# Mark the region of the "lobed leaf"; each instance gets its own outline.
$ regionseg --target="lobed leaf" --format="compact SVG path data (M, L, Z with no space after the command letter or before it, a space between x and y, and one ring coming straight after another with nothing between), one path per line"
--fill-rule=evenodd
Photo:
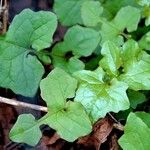
M61 137L62 138L70 142L72 142L76 140L78 138L86 135L90 133L92 128L91 125L91 123L85 111L84 110L83 106L79 103L78 102L74 102L68 101L70 102L67 102L65 107L64 110L61 110L57 112L48 114L44 117L47 118L42 122L48 124L51 128L55 129L57 132Z
M75 101L80 102L82 103L92 120L94 122L103 117L107 114L106 113L113 111L113 112L117 112L121 110L124 110L129 108L129 103L128 98L126 94L126 91L128 87L125 83L121 82L114 78L114 79L110 81L110 84L105 83L102 79L104 78L104 73L102 69L100 68L97 69L97 70L93 72L91 71L80 71L77 73L75 73L75 77L76 75L81 81L78 89L76 93Z
M101 53L104 57L102 58L100 62L100 66L107 71L109 75L117 76L118 74L118 70L122 64L122 61L120 55L121 57L121 52L119 48L112 42L108 42L110 41L106 42L105 42L102 47L101 52Z
M138 46L138 45L135 41L131 40L131 41L126 42L124 46L123 47L123 54L124 68L124 73L119 77L121 81L122 81L126 82L129 86L130 89L137 90L149 90L150 88L150 55L149 55L145 52L141 50Z
M16 16L13 21L9 28L9 29L4 39L0 40L0 86L2 87L9 88L15 92L16 94L20 94L22 95L31 97L35 95L44 72L44 69L42 65L38 60L36 57L36 51L49 47L51 42L52 42L52 37L55 31L57 24L57 19L54 13L41 11L39 12L34 12L28 9L26 9Z
M101 33L102 39L101 43L102 45L105 41L109 40L113 42L118 45L122 45L124 42L122 35L123 37L124 35L124 31L126 28L128 32L131 32L136 30L141 17L141 14L139 9L131 6L127 6L122 8L118 11L118 12L115 17L112 21L107 21L103 20L103 23L101 29ZM128 13L128 14L126 13L127 11ZM126 36L128 36L127 34Z
M55 68L46 78L41 81L40 85L41 91L41 95L43 99L44 99L47 104L47 106L51 109L56 109L56 108L60 109L65 107L66 99L69 98L73 98L75 94L75 91L77 87L77 83L76 79L73 78L64 71L58 68Z
M41 86L40 84L41 91L41 95L47 104L48 108L48 113L40 119L39 120L35 120L33 116L31 114L21 115L18 119L16 123L10 132L10 139L16 142L22 142L34 146L37 144L41 137L41 133L39 129L39 128L42 124L46 124L57 131L61 138L62 138L70 142L74 141L78 138L82 136L84 136L90 133L92 129L91 123L88 116L85 111L83 106L79 103L78 102L68 101L67 103L67 98L73 98L75 94L75 92L77 85L77 80L72 77L61 69L57 68L55 68L46 78L41 81ZM31 134L32 131L32 136Z
M121 147L125 150L129 150L130 149L135 150L139 150L143 149L144 150L148 150L150 146L150 143L148 139L150 138L150 129L149 124L150 122L148 121L150 118L150 114L144 112L141 112L137 113L130 113L127 119L127 124L126 122L124 134L119 140L119 143Z
M59 67L70 73L72 73L76 71L84 69L84 67L85 67L83 62L79 60L79 57L83 56L87 56L91 55L98 45L100 41L100 37L99 32L96 31L92 29L86 27L82 27L78 25L77 25L70 28L65 35L64 40L64 41L57 44L55 46L52 51L51 55L53 60L52 61L55 67ZM69 59L65 58L67 53L70 53L68 52L72 52L72 54Z
M10 139L16 142L23 143L27 143L32 146L35 146L39 141L42 136L42 134L39 128L38 122L35 119L33 115L29 114L23 114L19 116L17 121L16 123L11 130L9 134Z
M96 31L90 28L84 27L83 27L76 25L69 29L64 38L64 40L68 48L68 50L72 50L73 54L79 56L86 56L84 57L91 55L94 50L95 50L98 45L100 41L100 36L99 32Z

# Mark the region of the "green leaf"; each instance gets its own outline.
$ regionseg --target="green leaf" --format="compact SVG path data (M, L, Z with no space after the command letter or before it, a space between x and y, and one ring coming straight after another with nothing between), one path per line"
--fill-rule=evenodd
M146 96L142 93L138 91L129 90L128 92L129 102L130 100L130 105L133 109L137 109L135 108L139 105L137 104L140 104L146 101Z
M145 26L149 26L150 24L150 1L148 0L139 0L138 3L138 4L142 6L142 17L145 18Z
M130 40L124 44L123 48L123 52L122 56L124 63L124 73L119 77L121 81L123 81L127 83L130 89L135 90L149 90L150 88L150 55L149 55L145 52L140 49L139 49L138 45L135 41L131 40Z
M11 24L4 40L0 40L0 75L1 73L0 80L0 86L2 87L9 88L15 92L16 94L20 94L22 95L31 97L34 96L38 88L39 84L44 72L44 69L42 65L38 60L36 57L36 50L40 50L50 46L50 44L52 41L52 37L57 25L57 20L55 14L48 12L41 11L39 12L34 12L28 9L26 9L16 16Z
M121 52L119 48L112 42L108 42L110 41L106 42L105 42L102 47L101 52L101 53L104 57L101 59L100 64L101 67L106 70L106 73L107 71L109 75L117 76L118 74L118 70L120 67L122 62L121 61L121 57L120 59L121 53Z
M39 51L37 54L38 57L40 61L44 62L43 63L47 65L51 63L51 59L50 58L49 53L48 53L44 51Z
M41 90L41 94L42 98L46 101L48 108L53 109L55 110L56 108L60 109L65 107L66 99L69 98L73 98L75 94L75 91L77 87L77 83L76 79L73 78L64 71L58 68L57 68L53 70L46 78L41 81L40 86Z
M89 2L84 2L82 5L81 10L81 14L83 21L84 25L89 26L95 26L99 23L100 17L101 13L102 15L103 9L101 5L98 1L87 1Z
M146 6L150 6L150 0L135 0L137 1L139 5L143 6L148 5Z
M150 24L150 5L146 7L144 11L145 23L146 26L149 26Z
M16 142L23 143L27 143L32 146L35 146L39 141L42 136L42 134L39 128L39 124L38 126L37 122L34 117L30 114L23 114L19 116L17 121L16 123L11 130L9 134L10 139Z
M57 20L56 15L50 12L43 11L35 12L29 9L24 9L20 14L16 16L11 24L7 33L6 40L8 42L17 46L29 49L31 47L36 50L41 50L45 48L50 47L50 45L52 42L53 35L56 29L57 25Z
M99 32L96 31L90 28L82 27L77 25L75 26L74 26L68 30L65 36L64 40L68 48L68 52L70 50L72 50L73 54L79 56L87 56L91 55L94 50L95 50L98 45L100 41L100 36Z
M148 127L150 130L150 114L145 112L136 112L136 116L138 116Z
M90 133L92 128L91 126L91 122L90 122L88 117L84 110L83 106L79 103L78 102L74 102L68 101L70 102L67 102L65 107L64 110L61 110L57 112L48 114L45 117L44 123L48 124L51 128L55 129L61 137L62 138L70 142L72 142L76 140L78 138L82 136L84 136Z
M139 44L140 48L147 50L149 50L150 52L150 32L148 32L139 40Z
M74 56L72 58L72 56L68 59L69 58L65 58L66 53L67 55L68 48L67 48L65 43L63 42L59 42L61 43L56 44L52 51L51 55L52 57L52 65L53 63L54 67L57 67L61 68L65 71L69 73L74 73L72 72L78 71L84 69L85 66L83 62L78 59L78 58Z
M124 135L119 139L119 143L123 150L148 150L150 146L150 143L148 139L150 139L150 131L149 124L146 124L145 120L146 120L150 119L150 114L144 113L145 112L141 112L139 113L130 113L128 117L127 122L125 126ZM140 117L141 115L139 114L142 114L142 118Z
M79 23L80 24L82 23L81 14L81 5L85 2L90 0L55 0L54 6L54 10L58 17L62 25L69 26L74 25Z
M46 78L42 80L40 85L41 91L41 95L47 104L48 108L48 113L40 119L36 121L32 115L21 115L18 119L15 125L12 129L10 133L11 140L15 141L16 142L23 142L33 146L36 145L41 137L41 132L39 131L39 127L43 124L47 124L52 128L56 130L61 137L62 138L70 142L72 142L78 138L82 136L84 136L90 133L92 128L91 123L83 107L80 103L77 102L67 101L68 98L73 98L75 94L75 92L77 85L77 80L72 77L61 69L57 68L55 68Z
M113 20L109 22L109 21L102 20L103 23L101 29L101 33L102 39L101 44L108 40L112 41L118 45L122 45L123 43L123 37L121 36L130 36L123 33L126 28L128 32L131 32L136 30L141 17L140 10L134 7L130 6L127 6L120 9L117 14ZM127 11L128 13L128 14L126 13Z
M101 41L101 45L103 45L104 42L108 41L108 40L113 42L117 45L122 45L124 42L122 34L121 36L121 32L117 27L117 25L116 25L112 22L105 21L107 22L103 22L102 26L100 31L102 39Z
M84 56L88 56L92 54L98 45L100 41L100 36L99 32L89 28L83 27L77 25L72 27L71 27L67 32L64 38L64 41L57 44L54 47L51 54L52 58L52 62L55 67L59 67L70 73L72 73L76 71L84 69L84 67L85 67L83 62L79 60L79 57ZM66 54L70 52L72 52L72 54L69 59L67 57L66 59ZM92 45L91 43L92 41Z
M85 66L83 62L77 58L76 57L72 57L68 60L65 59L65 58L53 55L52 57L53 59L53 63L54 67L58 67L63 69L65 71L72 74L73 73L80 70L83 70Z
M141 15L140 14L140 10L134 7L130 6L126 6L126 7L121 8L115 17L113 21L115 25L116 25L118 29L122 31L123 30L126 28L128 32L131 32L136 30L138 26L138 24L140 20Z
M135 0L120 0L122 1L118 0L112 0L114 1L110 0L108 0L104 2L103 1L102 5L104 9L104 13L106 14L103 14L106 18L111 19L113 18L122 7L129 6L138 7L138 5Z
M126 93L127 88L128 88L126 84L122 82L118 81L114 78L115 79L111 80L109 84L105 83L104 83L103 79L105 74L103 70L100 68L99 68L93 72L91 71L80 71L76 73L75 72L75 76L81 80L79 87L76 93L75 101L81 102L82 104L85 108L91 118L93 122L97 121L98 119L103 117L107 114L106 113L113 111L113 112L117 112L121 110L124 110L129 108L129 102Z

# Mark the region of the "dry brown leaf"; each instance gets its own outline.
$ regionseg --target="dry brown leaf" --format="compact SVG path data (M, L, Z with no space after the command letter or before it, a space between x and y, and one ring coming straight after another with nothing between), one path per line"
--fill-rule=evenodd
M119 150L119 146L117 140L118 142L117 135L114 133L111 137L109 144L110 150Z
M15 110L13 107L5 104L0 104L0 129L2 133L1 142L2 142L1 144L3 145L9 142L9 138L8 133L9 135L9 130L11 129L12 125L12 121L14 121L16 117Z
M89 135L79 139L78 142L78 144L82 144L86 147L89 147L94 146L96 150L99 150L102 143L104 143L107 139L107 138L111 132L113 128L113 124L112 120L111 120L107 117L105 118L104 118L99 121L95 124L93 128L93 132Z
M45 145L51 145L56 143L56 141L60 139L60 136L55 132L53 136L51 137L43 136L42 141Z

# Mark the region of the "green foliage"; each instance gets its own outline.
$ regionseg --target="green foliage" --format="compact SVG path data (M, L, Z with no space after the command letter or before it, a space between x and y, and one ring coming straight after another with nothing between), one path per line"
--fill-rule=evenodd
M55 46L52 51L52 56L53 60L52 60L55 67L59 67L63 69L68 72L72 73L76 71L84 69L84 63L78 59L82 56L87 57L85 56L90 56L94 50L95 50L98 45L100 41L100 36L99 32L89 28L83 27L77 25L70 28L65 35L64 40L64 41L57 44ZM68 52L72 52L72 55L74 56L70 56L69 60L66 59L65 56Z
M97 1L87 1L89 2L84 2L81 9L81 13L83 21L84 24L88 26L95 26L100 22L99 20L101 13L102 15L103 9L104 8L102 8L100 3Z
M128 96L130 101L130 105L133 109L137 109L135 108L139 105L137 104L140 104L146 101L146 96L142 93L138 91L129 90L128 92Z
M39 11L41 12L34 12L28 9L26 9L16 16L13 21L9 28L9 29L4 39L0 41L0 86L3 87L12 89L15 93L30 97L34 96L38 88L39 84L44 72L44 69L42 65L38 60L36 57L36 51L39 51L50 46L51 41L52 43L52 38L57 25L57 21L56 17L53 13L49 12Z
M103 43L108 40L110 40L117 44L118 45L122 45L124 41L123 38L123 37L128 38L130 38L130 35L124 33L124 31L126 28L129 33L136 30L139 22L140 20L140 10L134 7L128 6L125 7L121 8L118 12L113 20L109 21L102 20L102 24L101 31L102 40L101 43ZM129 13L126 13L127 12Z
M150 90L150 5L149 0L69 0L55 0L54 5L54 11L56 15L50 12L34 12L29 9L25 10L15 17L6 34L0 37L0 87L9 88L17 94L33 97L40 85L41 95L42 99L46 102L48 109L47 114L38 120L34 118L31 114L24 114L19 116L16 123L10 132L10 137L13 141L26 143L33 146L37 144L42 135L39 127L44 124L48 125L56 131L64 139L70 142L88 134L92 131L92 125L101 118L105 117L107 113L113 112L119 116L119 119L127 120L126 122L124 135L120 138L119 143L123 149L140 150L148 150L150 145L147 139L150 139L150 114L145 112L135 112L139 109L145 111L150 112L150 108L145 106L148 102L148 90ZM61 25L68 27L63 39L60 39L57 43L53 43L53 36L57 26L57 17ZM41 79L44 73L44 66L48 75L45 79Z
M33 146L37 144L42 136L42 134L39 128L38 123L33 116L34 115L28 114L23 114L19 116L17 121L13 128L11 130L9 134L10 139L16 142L24 143L28 143L28 144Z
M122 62L121 61L120 53L121 53L120 49L113 43L108 41L109 42L105 42L103 45L102 50L101 48L101 53L104 57L102 58L100 62L100 66L106 70L108 74L115 76L117 76L119 72L118 71L119 67L120 68Z
M123 58L124 72L120 77L121 80L125 82L129 85L130 89L137 90L149 90L150 88L150 84L149 80L150 74L150 55L149 55L144 51L143 51L139 48L137 43L134 41L128 41L128 42L124 44L123 49Z
M104 71L100 68L94 71L96 72L86 71L81 71L75 74L81 81L81 82L76 94L75 101L81 102L82 104L86 109L86 110L94 123L96 121L100 118L104 117L106 114L107 113L111 111L116 112L121 111L119 110L124 110L129 108L129 102L126 93L126 91L128 87L125 83L119 81L115 78L108 83L103 80L105 75Z
M142 6L142 13L143 11L142 15L145 19L145 25L148 26L150 25L150 0L137 0L138 4Z
M74 97L76 88L77 88L77 83L76 79L75 79L65 72L63 70L56 68L44 79L41 82L40 89L41 87L41 95L47 104L48 109L48 113L40 119L39 120L35 120L35 118L30 114L24 114L19 117L14 127L11 129L10 134L10 139L16 142L24 142L33 146L37 144L42 135L40 130L39 129L40 125L44 124L48 124L51 128L55 129L62 138L68 141L72 142L78 138L87 134L91 132L92 126L91 128L91 123L83 107L80 103L77 102L67 101L67 98L71 98ZM32 136L31 134L32 131Z
M80 24L82 23L81 14L81 7L84 2L88 1L90 0L55 0L54 6L54 10L62 24L63 25L69 26L74 25L78 23Z
M130 150L128 149L135 150L148 150L150 146L150 143L148 139L150 138L150 114L143 112L139 112L137 113L130 113L127 119L127 122L125 128L125 132L123 136L119 139L119 143L123 149L124 150Z
M142 49L149 50L150 52L150 32L147 32L139 41L139 45Z

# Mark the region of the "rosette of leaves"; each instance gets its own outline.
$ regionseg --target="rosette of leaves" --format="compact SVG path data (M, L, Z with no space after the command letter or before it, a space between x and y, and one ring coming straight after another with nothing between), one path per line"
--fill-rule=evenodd
M9 27L8 31L5 36L5 37L0 39L0 86L5 88L9 88L10 89L17 94L22 94L20 95L31 97L35 95L37 90L39 86L40 81L44 73L44 68L38 59L38 53L42 54L41 53L41 49L42 50L50 46L53 40L52 38L57 26L57 20L56 15L50 12L43 11L35 12L32 11L28 9L24 10L20 13L20 14L16 16Z
M126 92L127 89L131 89L135 91L142 90L150 90L150 55L144 51L139 48L138 43L133 40L129 40L124 44L122 48L117 46L112 42L104 42L101 52L103 56L99 64L100 66L94 71L83 70L74 73L75 77L80 80L80 84L76 93L75 101L81 102L85 108L93 122L97 121L98 119L103 117L109 112L119 112L120 110L124 110L129 108L129 101Z
M26 143L30 145L35 146L39 141L42 136L42 134L39 128L42 124L46 124L50 126L51 128L55 129L60 136L62 138L70 142L72 142L78 138L82 136L84 136L90 133L92 128L91 123L83 107L80 103L72 101L68 100L71 99L75 96L75 91L77 87L77 80L72 77L68 74L62 70L58 68L55 68L46 78L41 81L40 87L41 91L41 95L44 100L47 104L48 109L48 113L44 116L41 119L37 120L30 114L24 114L19 116L17 121L13 128L11 129L10 134L10 139L16 142Z

